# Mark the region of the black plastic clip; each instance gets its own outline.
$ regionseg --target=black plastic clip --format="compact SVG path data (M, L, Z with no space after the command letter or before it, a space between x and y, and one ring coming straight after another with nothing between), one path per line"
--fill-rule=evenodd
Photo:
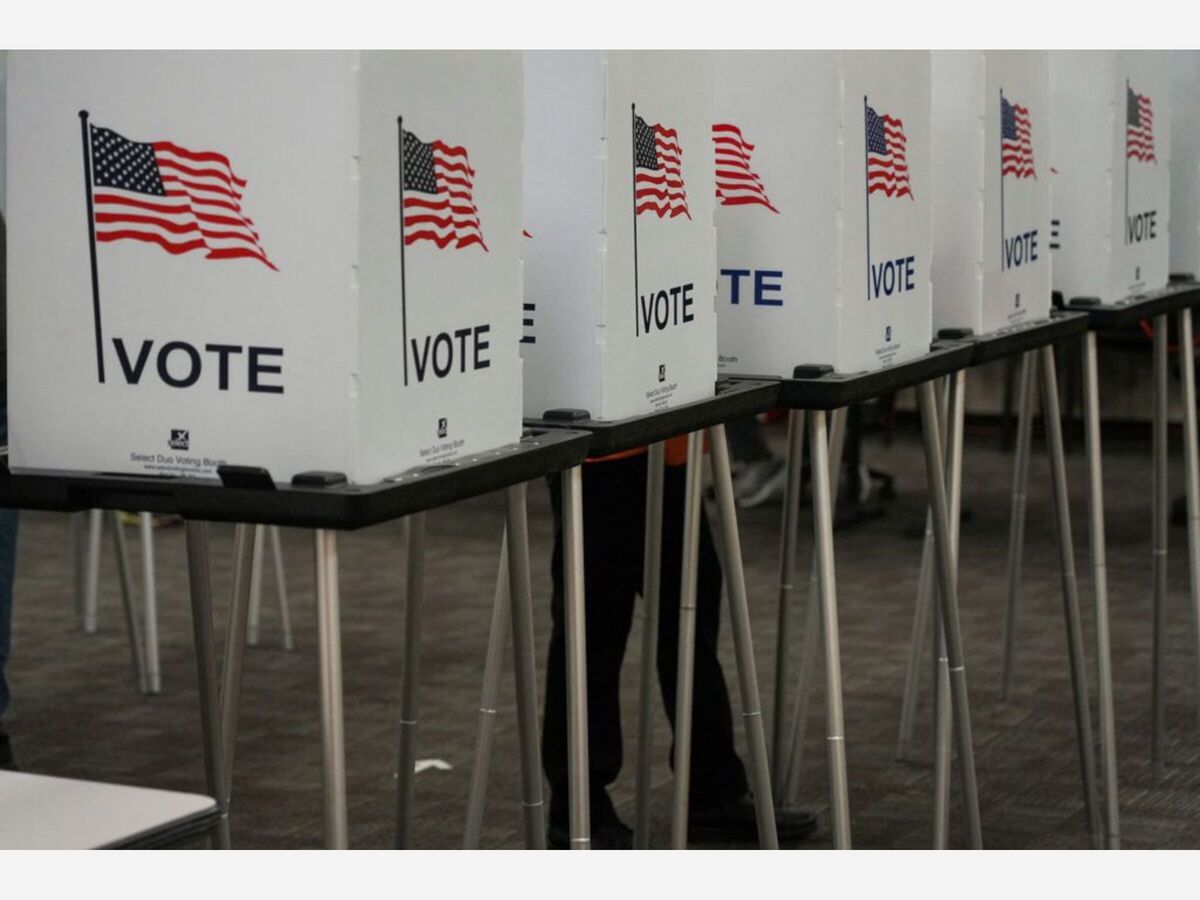
M590 411L582 409L560 408L545 411L542 418L546 421L565 422L578 422L587 420L591 418Z
M793 379L807 380L818 379L833 373L833 366L826 364L805 364L795 366L793 370Z
M345 473L333 471L311 470L294 474L291 484L298 487L312 487L323 488L346 484L348 479Z
M222 465L217 467L217 473L224 487L255 490L275 490L276 486L268 470L261 467L233 465Z

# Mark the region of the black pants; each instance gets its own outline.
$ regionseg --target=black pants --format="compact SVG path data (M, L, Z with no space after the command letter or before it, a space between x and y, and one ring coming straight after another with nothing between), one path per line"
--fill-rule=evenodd
M584 465L582 479L585 577L590 781L593 817L598 824L613 813L605 788L615 780L622 765L623 749L620 710L620 673L643 571L647 456ZM699 551L691 780L692 808L705 808L738 797L747 790L746 773L734 749L730 703L717 652L722 572L702 509ZM543 762L552 791L551 818L565 825L568 776L567 755L562 507L559 478L550 479L555 532L553 559L552 635L549 649L543 735ZM657 662L662 698L674 728L685 467L666 467L660 605Z

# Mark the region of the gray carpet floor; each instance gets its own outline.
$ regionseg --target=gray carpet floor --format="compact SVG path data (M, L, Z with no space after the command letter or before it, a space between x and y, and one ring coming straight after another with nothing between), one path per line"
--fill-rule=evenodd
M132 680L113 559L105 542L99 633L82 634L74 611L69 521L64 515L26 513L21 522L12 663L13 704L5 723L22 767L33 772L197 791L203 783L182 528L157 529L156 546L164 692L142 698ZM998 848L1080 848L1088 846L1067 668L1057 553L1044 454L1034 455L1017 673L1011 698L999 701L1010 464L993 434L969 431L966 447L961 563L961 595L985 843ZM868 440L865 458L895 475L899 495L885 516L837 533L837 561L853 839L858 848L921 848L931 841L931 772L927 763L896 761L895 744L921 549L911 532L923 519L924 471L916 431L903 430L889 446ZM1200 847L1200 747L1184 529L1171 528L1166 768L1156 783L1150 769L1151 577L1148 442L1110 438L1104 449L1122 833L1128 847ZM460 845L503 508L500 497L491 495L429 515L420 757L443 759L452 769L423 771L416 779L416 845L433 849ZM310 533L285 529L284 546L297 642L295 652L279 650L273 579L265 578L262 646L247 652L236 758L233 833L236 846L259 848L313 847L322 844L321 766ZM402 526L391 524L340 538L350 837L354 847L387 847L392 836L403 599ZM765 709L771 709L779 509L745 510L740 522ZM506 673L484 835L485 847L520 847L519 774L511 683ZM804 847L829 846L821 691L816 690L804 750L801 801L821 813L821 829ZM550 524L546 490L540 483L529 492L539 663L548 634ZM1079 449L1068 459L1080 584L1089 651L1093 636L1083 459ZM632 820L632 759L639 635L636 622L625 669L626 766L612 792L619 811ZM670 789L668 728L660 709L655 760L654 842L667 844ZM222 628L229 585L232 529L211 527L218 628ZM927 757L930 713L927 683L922 691L917 745ZM966 842L956 780L951 843ZM726 681L735 690L728 622L723 625ZM1184 490L1178 452L1172 460L1172 497ZM801 572L808 572L808 539L802 541Z

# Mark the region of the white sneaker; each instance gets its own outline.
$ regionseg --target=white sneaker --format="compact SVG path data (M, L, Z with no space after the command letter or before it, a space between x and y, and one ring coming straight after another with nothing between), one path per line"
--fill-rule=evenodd
M741 477L735 482L734 491L736 500L739 506L750 508L782 500L785 492L787 475L785 462L775 457L769 457L749 464Z

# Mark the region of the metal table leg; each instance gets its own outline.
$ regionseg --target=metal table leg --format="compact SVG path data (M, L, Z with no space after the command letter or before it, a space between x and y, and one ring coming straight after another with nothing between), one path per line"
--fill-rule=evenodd
M280 624L282 635L282 646L284 650L290 651L295 649L290 613L290 606L286 583L286 574L280 536L279 526L267 526L271 541L280 614Z
M650 445L648 453L644 549L641 666L639 674L639 713L635 792L635 821L633 843L634 849L649 849L650 791L652 771L655 694L661 577L665 443L659 442Z
M1193 636L1196 653L1198 715L1200 715L1200 455L1200 445L1198 447L1194 350L1192 342L1192 312L1189 307L1179 311L1179 353L1183 386L1184 439L1187 500L1188 546L1190 599L1193 612Z
M157 596L154 551L153 519L151 513L140 513L139 518L141 545L143 591L144 637L145 667L147 688L147 693L156 695L161 693L161 673L159 657L159 642L157 618Z
M1030 350L1022 356L1019 380L1019 405L1010 517L1010 525L1006 583L1006 607L1001 689L1001 701L1007 701L1010 694L1014 663L1019 603L1021 590L1027 493L1036 393L1037 354Z
M1167 315L1154 318L1153 368L1154 372L1153 464L1153 544L1152 549L1153 571L1153 595L1152 774L1156 782L1162 778L1165 741L1165 664L1167 572L1167 554L1169 522L1168 475L1168 442Z
M514 671L521 758L523 806L526 846L530 849L546 849L546 832L538 717L538 700L533 610L530 571L528 525L526 500L527 485L523 483L507 488L507 534L511 549L509 556L511 630L513 639Z
M203 746L207 791L217 802L220 814L212 836L212 844L220 849L229 849L230 843L227 773L224 762L217 680L216 652L213 626L206 523L189 521L185 525L193 631L197 668Z
M1040 348L1044 423L1047 437L1062 576L1062 586L1070 671L1074 697L1076 725L1085 803L1094 848L1099 849L1103 846L1101 819L1095 779L1096 772L1085 654L1076 580L1073 545L1054 352L1053 345Z
M89 513L85 511L70 513L72 547L73 551L74 603L75 614L82 625L85 602L88 536L88 527Z
M223 763L225 774L225 802L228 809L231 805L238 712L240 697L245 639L248 611L250 571L252 566L253 544L252 526L240 524L235 527L233 587L228 620L221 690L221 728Z
M264 526L256 525L254 529L254 564L251 575L251 581L247 638L248 646L258 646L260 625L264 555Z
M478 719L476 743L464 834L464 849L479 849L496 722L499 687L502 672L504 648L509 638L511 613L510 608L507 529L502 538L491 620Z
M423 602L424 598L424 573L425 513L421 512L409 516L404 653L401 672L400 721L398 764L398 800L396 842L396 849L409 849L411 845L411 812L414 790L419 714L418 694Z
M933 513L937 570L941 601L939 606L946 639L960 766L971 847L982 848L982 840L968 694L958 610L958 598L954 575L954 556L951 546L951 533L944 479L945 471L938 428L934 389L931 381L920 385L918 394L925 442L927 478Z
M1111 660L1105 538L1097 357L1095 332L1088 331L1083 337L1083 390L1088 470L1089 530L1097 653L1099 722L1101 738L1100 744L1105 806L1105 820L1109 849L1120 849L1118 790L1114 706Z
M757 824L760 846L765 849L778 849L766 738L758 686L744 573L733 493L729 451L724 426L719 424L709 429L712 452L711 459L722 544L724 549L725 577L731 624L734 638L743 720L750 759L750 774L754 793Z
M703 433L698 431L688 434L683 537L677 672L672 827L671 845L675 849L686 849L689 800L693 702L697 580L698 570L702 471Z
M314 533L318 644L320 668L320 702L322 722L322 741L325 839L327 849L348 849L348 833L346 789L339 581L336 532L318 529ZM241 650L244 641L230 646ZM246 591L248 596L249 578L247 574Z
M787 747L787 755L790 760L783 785L777 787L776 795L782 798L777 805L782 807L793 806L798 802L803 751L808 715L808 705L811 693L812 674L817 656L820 627L820 587L814 542L814 556L810 569L808 600L805 622L805 633L793 711L790 737ZM848 408L833 410L828 418L829 446L829 486L831 510L835 509L839 492L841 466Z
M772 760L773 782L780 794L787 779L788 757L788 734L785 716L787 693L790 683L790 662L794 613L794 585L801 501L804 436L804 411L789 409L788 420L785 494L783 500L776 636L772 727L773 731Z
M566 637L569 806L571 849L590 849L590 807L587 711L586 635L581 467L576 466L562 473L564 545L565 629Z
M87 553L86 551L83 609L81 622L83 631L88 634L95 634L98 626L98 601L101 537L103 525L103 511L98 509L92 509L87 512Z
M120 513L112 510L109 515L123 603L123 608L134 670L140 690L143 694L152 693L146 676L144 646L138 616L134 604L134 593L128 559L127 544L124 532L119 519Z

